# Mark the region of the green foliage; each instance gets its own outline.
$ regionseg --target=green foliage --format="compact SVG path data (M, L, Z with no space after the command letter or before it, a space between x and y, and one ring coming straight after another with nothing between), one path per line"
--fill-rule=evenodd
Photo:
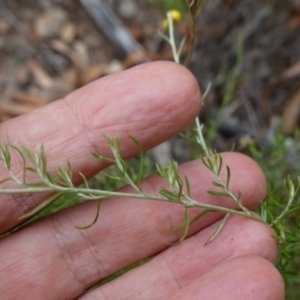
M171 10L172 9L176 9L182 12L182 13L187 11L187 5L185 0L154 0L154 3L160 7L165 11Z
M300 200L299 193L300 181L299 176L300 154L300 150L296 143L290 146L285 142L292 139L279 130L275 134L273 144L263 149L256 140L250 143L246 149L248 154L254 158L262 168L266 176L268 187L267 197L258 211L266 222L275 230L280 249L280 255L277 263L277 267L281 273L286 283L286 299L298 299L300 291L299 283L300 255ZM294 141L299 141L296 132Z
M105 136L107 144L111 147L112 157L105 157L97 153L93 153L95 158L106 162L113 163L118 170L119 175L112 179L124 182L132 187L133 192L128 193L112 191L99 188L91 188L89 183L83 174L79 173L83 181L83 186L77 187L72 183L73 174L72 165L68 162L65 169L59 166L55 174L50 173L47 167L47 158L43 144L38 152L29 150L26 146L19 146L11 145L5 138L4 145L0 147L0 159L8 171L9 177L5 178L5 182L10 181L15 182L16 187L8 189L4 187L0 189L0 194L15 194L52 192L53 196L43 202L31 211L22 216L22 219L35 218L39 212L63 196L72 197L81 201L98 200L98 206L95 219L90 224L77 228L82 229L87 229L97 221L102 201L113 197L131 198L174 203L182 205L185 210L185 223L183 227L183 232L180 242L185 239L189 231L191 225L205 214L216 212L224 212L226 216L214 235L207 242L211 242L223 228L229 216L233 214L244 216L252 219L261 221L259 218L242 205L240 199L242 195L240 191L236 197L229 189L230 181L230 169L226 165L226 172L227 176L224 183L220 176L223 165L222 157L216 153L210 157L202 157L203 164L215 174L216 179L213 183L215 187L219 188L219 191L207 191L216 196L228 197L236 204L235 208L231 209L224 207L202 203L193 198L191 193L189 181L187 177L181 178L178 172L179 170L177 162L173 161L168 162L166 169L156 165L156 173L166 181L166 187L162 187L156 194L150 194L145 191L142 186L141 181L144 174L144 168L145 154L139 142L135 138L130 137L140 151L140 162L135 169L129 165L127 161L123 160L120 154L122 146L121 141L119 137L112 138ZM23 173L20 178L16 176L11 166L12 156L13 149L20 156L23 163ZM189 212L193 208L203 208L205 213L201 212L196 218L190 219ZM198 132L198 138L194 141L202 143L202 132ZM36 176L28 176L28 170ZM200 145L205 148L207 145Z

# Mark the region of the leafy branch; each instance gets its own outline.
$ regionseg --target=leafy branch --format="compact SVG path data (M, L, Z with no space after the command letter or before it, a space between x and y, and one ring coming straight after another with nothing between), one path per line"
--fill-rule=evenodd
M230 198L235 206L231 208L203 203L193 198L188 177L180 178L178 164L174 161L170 161L165 169L156 165L156 173L165 180L167 187L163 187L155 194L149 194L143 188L142 183L143 167L145 154L139 141L130 135L130 137L140 151L140 162L138 171L134 170L121 158L121 141L119 137L112 138L105 136L106 141L112 151L112 157L105 157L98 153L93 153L94 157L107 163L116 165L122 177L115 177L114 180L121 180L132 187L133 192L129 193L110 191L99 189L91 189L85 174L79 173L83 183L82 187L76 187L73 183L73 170L69 161L66 168L59 167L53 175L49 170L45 150L42 144L38 152L30 150L22 145L18 147L9 143L7 139L4 139L4 145L0 147L1 160L8 173L8 177L3 179L0 183L4 184L11 181L16 185L12 188L0 188L0 194L8 194L41 193L49 192L55 194L21 217L23 219L33 217L41 210L56 200L62 195L71 193L83 200L98 200L96 217L91 224L77 228L84 229L89 228L97 221L102 201L114 197L159 201L173 203L183 206L185 220L184 225L177 228L169 229L168 231L184 230L179 242L183 241L189 233L190 226L208 213L220 212L225 215L216 231L207 242L211 242L221 231L231 215L238 215L261 221L261 218L244 207L241 200L242 195L240 191L236 197L230 190L230 183L231 173L230 168L226 165L226 179L224 183L221 178L221 172L223 168L223 161L221 155L210 150L206 144L202 131L203 127L197 118L195 122L196 142L202 147L204 155L200 157L204 165L215 175L215 179L212 183L219 191L208 190L209 194L216 196ZM180 45L178 49L175 43L173 24L182 18L176 11L169 11L167 15L167 25L169 36L162 34L172 48L175 62L180 63L180 56L184 41ZM21 176L17 176L11 166L13 149L20 158L23 164L23 171ZM199 7L199 1L190 1L189 6L192 17L194 31L196 14ZM202 208L201 212L193 218L190 218L189 211L194 208ZM189 57L194 46L194 39L192 38Z
M32 210L23 215L21 219L29 219L33 217L40 211L63 195L71 194L85 201L94 200L98 201L97 212L94 220L89 225L78 227L80 229L87 229L98 220L101 204L104 200L116 197L166 202L181 205L184 209L184 224L176 228L164 229L166 231L173 231L184 230L179 242L186 238L189 232L190 226L207 214L216 212L223 213L224 216L215 232L208 240L206 244L214 240L223 229L231 215L243 216L251 219L269 224L278 232L278 239L283 242L293 235L286 236L283 223L284 218L295 209L294 203L300 186L300 179L296 187L288 177L286 181L286 187L289 197L287 205L277 217L268 215L270 210L262 208L260 216L250 211L242 204L242 192L233 193L230 187L231 177L231 170L228 165L224 166L222 156L208 147L203 134L203 126L197 117L194 126L195 135L187 138L199 145L202 150L200 157L203 164L211 171L215 178L211 183L216 189L209 189L207 193L217 197L227 198L232 201L233 208L204 203L194 198L188 177L181 177L179 173L179 167L176 161L170 161L166 167L156 166L156 173L165 180L166 186L160 188L155 194L150 194L144 190L142 184L145 153L139 141L133 137L129 136L140 152L140 162L137 170L133 169L121 156L122 143L119 137L104 137L111 150L111 157L107 157L97 153L92 154L97 159L116 166L122 176L113 176L112 178L118 181L122 181L132 187L132 192L110 191L102 189L92 189L85 175L79 172L78 174L81 178L83 183L80 187L75 186L73 182L74 173L71 165L68 161L65 168L60 167L54 172L49 171L45 148L42 144L38 151L33 151L23 145L18 146L10 144L6 137L0 149L0 160L7 171L7 176L0 180L0 194L50 193L53 195ZM175 61L179 64L183 41L178 50L175 42L173 24L175 20L176 14L168 12L167 17L169 36L163 36L171 45ZM17 174L14 170L12 162L17 156L22 165L22 172ZM190 8L194 23L199 1L190 1ZM202 208L201 212L194 217L190 218L190 210L194 208ZM209 86L203 97L203 100L208 92ZM190 41L193 49L194 41Z
M167 187L163 187L155 194L150 194L143 189L142 180L142 173L144 152L141 145L135 138L131 137L140 151L141 161L138 172L132 169L120 155L121 147L121 141L119 137L113 138L105 137L105 138L112 152L112 157L105 157L97 153L93 153L94 157L102 161L115 164L122 175L122 179L133 188L133 192L129 193L90 188L87 178L81 173L79 173L84 184L79 188L73 184L73 172L71 164L68 161L66 169L59 167L53 175L49 170L47 158L44 146L42 144L38 152L30 150L23 145L19 146L12 145L4 138L4 145L0 147L0 160L8 172L8 176L1 181L0 190L0 194L16 194L39 193L51 192L53 195L31 211L22 216L21 219L30 218L51 203L55 201L59 196L72 193L83 200L98 200L98 208L96 218L90 225L77 228L85 229L94 224L98 217L101 203L104 199L108 199L114 197L149 200L181 204L185 210L185 222L184 226L177 229L184 229L184 232L180 240L181 241L187 236L190 226L205 214L213 212L222 212L229 216L233 214L235 215L246 216L252 219L261 221L259 217L245 209L241 203L234 208L228 208L220 206L202 203L193 198L188 177L180 178L178 164L174 161L170 161L167 167L163 168L157 165L157 174L165 180ZM12 167L12 162L13 150L21 159L22 165L22 174L16 175ZM192 219L188 216L191 208L203 208L202 212ZM224 187L219 181L218 185L226 190L227 194L223 193L218 196L225 196L237 201L231 192L227 189L228 185ZM15 186L7 188L1 186L9 182L13 182ZM219 174L223 164L219 164L218 174ZM210 164L210 160L206 160L205 163ZM121 180L118 176L115 180Z

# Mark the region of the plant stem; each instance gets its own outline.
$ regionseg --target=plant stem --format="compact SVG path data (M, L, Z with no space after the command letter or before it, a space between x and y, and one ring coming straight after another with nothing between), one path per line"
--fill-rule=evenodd
M171 47L174 60L176 63L180 64L180 56L177 50L176 45L174 34L174 28L173 19L170 13L168 11L167 15L169 30L169 40L168 40Z
M82 196L88 200L93 200L101 198L103 199L105 198L120 197L124 198L141 199L156 201L167 202L171 202L165 198L160 196L148 195L132 193L127 193L108 191L90 189L78 188L73 188L56 186L52 188L47 187L39 188L32 188L10 189L6 189L0 190L0 194L14 194L31 193L54 192L72 192ZM228 213L236 215L243 216L259 221L264 222L257 215L245 213L245 212L237 210L219 206L197 202L197 201L191 198L187 198L188 202L184 205L190 208L201 208L206 209L213 212L217 212ZM180 202L176 204L181 204Z

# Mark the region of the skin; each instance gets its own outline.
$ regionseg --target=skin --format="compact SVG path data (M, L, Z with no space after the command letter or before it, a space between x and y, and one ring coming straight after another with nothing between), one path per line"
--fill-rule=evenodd
M65 210L40 220L0 240L0 299L85 299L144 299L244 299L277 300L284 299L283 280L274 266L278 253L277 244L271 236L273 232L269 227L258 222L240 217L231 217L221 234L210 244L203 246L216 229L222 214L209 214L192 226L189 238L179 245L172 246L180 237L180 233L164 233L157 228L170 228L181 225L183 221L183 208L174 204L128 199L111 199L103 204L98 222L91 229L80 231L74 227L89 224L95 215L96 203L88 202ZM173 63L160 62L145 64L94 82L71 94L64 99L0 125L0 136L6 135L11 143L20 143L32 148L44 142L51 171L64 164L67 159L72 163L75 175L79 170L89 178L106 166L89 154L95 151L109 157L110 151L103 139L103 134L111 136L118 133L123 141L122 155L126 158L137 155L137 149L127 135L131 134L139 140L145 149L153 147L184 129L198 115L200 94L197 82L188 70ZM231 190L243 192L243 203L250 208L256 208L264 198L266 191L266 182L263 174L257 164L247 157L236 153L223 153L223 161L232 169ZM231 201L210 195L205 192L211 188L212 174L197 160L180 166L180 173L190 178L193 197L207 203L232 207ZM2 233L17 225L19 217L43 201L46 195L24 195L20 196L2 196L0 203L0 229ZM92 285L130 264L155 255L151 261L90 292L86 292ZM165 183L158 176L152 176L142 182L145 191L154 193ZM14 160L14 170L21 171L20 161ZM131 191L131 187L124 187L124 191ZM80 184L79 176L73 179Z

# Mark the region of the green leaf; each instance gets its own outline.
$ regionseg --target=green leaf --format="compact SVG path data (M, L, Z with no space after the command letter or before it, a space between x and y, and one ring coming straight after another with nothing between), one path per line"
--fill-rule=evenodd
M118 155L120 154L114 153L116 161L115 159L115 163L118 169L123 173L127 173L127 170L125 161L123 161L121 157Z
M54 176L47 171L45 173L45 178L46 176L47 180L49 180L50 183L54 185L56 184L56 180Z
M213 164L210 158L208 157L202 157L201 159L203 163L209 170L213 171L214 167L213 168Z
M28 167L24 168L28 171L29 171L36 174L37 173L36 169L35 169L31 167Z
M224 227L227 221L231 214L229 213L227 213L220 223L213 235L210 237L204 245L205 246L213 241L220 233Z
M0 150L1 152L3 157L2 157L6 166L6 167L9 171L11 167L11 159L10 146L7 139L5 137L4 140L4 146L0 146Z
M71 179L66 171L60 167L59 167L57 171L57 173L65 184L67 185L65 186L73 187L73 183L72 183Z
M172 202L174 202L179 203L180 201L179 197L177 197L179 196L173 193L174 192L169 191L164 188L163 188L159 190L159 193L165 197Z
M207 190L207 193L215 196L224 197L230 197L227 193L214 191L209 190L208 192Z
M224 188L224 184L216 182L217 181L212 181L212 184L217 187Z
M239 190L238 189L238 194L237 199L239 203L243 195L241 191Z
M46 170L47 172L47 161L45 153L45 149L43 144L41 144L40 149L40 160L39 158L40 162L39 165L43 166L42 167L42 172L44 178L45 175Z
M208 164L207 163L205 159L205 157L201 157L201 160L203 164L204 164L206 168L210 169Z
M166 169L157 164L156 165L156 171L159 176L167 180L167 176Z
M212 83L210 82L209 82L202 96L202 103L203 103L208 95L211 88Z
M32 152L30 149L23 145L21 145L21 150L24 154L31 162L34 166L38 166L39 165L39 161L37 156L36 153Z
M230 169L228 165L226 165L226 171L227 175L226 180L226 189L229 190L229 185L231 177L231 173Z
M124 180L126 179L119 177L121 176L115 176L111 174L107 173L104 173L104 176L110 179L122 182L126 181Z
M192 198L191 191L191 189L189 179L187 176L184 176L187 190L187 193L190 198Z
M92 227L97 221L99 217L100 212L101 204L103 200L97 200L97 208L96 215L94 219L89 225L83 226L76 226L76 228L82 230L86 230Z
M49 198L45 200L33 209L30 211L22 215L19 219L20 220L26 219L32 217L54 202L62 195L62 193L59 193L55 194Z
M219 177L222 169L223 161L222 156L220 154L216 154L216 160L218 168L217 172L217 176ZM218 159L218 163L217 161Z
M13 179L9 178L5 178L7 179L0 180L0 184L4 183L8 181L11 181Z
M97 153L93 152L92 155L96 158L104 162L111 163L115 163L115 160L111 158L103 156Z
M67 161L67 169L68 175L72 182L73 175L73 172L72 167L70 161Z
M191 220L189 221L189 225L192 225L193 224L200 219L205 215L210 212L209 210L205 210L203 211L197 215ZM173 228L169 229L165 228L159 229L166 232L175 232L181 230L185 228L186 224Z
M43 182L35 182L33 183L24 183L24 187L29 187L31 188L34 187L32 188L37 187L45 187L45 183Z
M137 185L140 185L141 180L142 180L144 169L145 156L145 152L143 148L141 143L135 138L133 136L129 135L129 137L137 146L140 154L139 169L136 181L137 181Z
M86 189L89 189L89 186L88 181L84 174L80 172L79 173L79 174L81 177L83 181L83 184Z
M167 181L171 187L175 187L176 183L178 188L180 188L180 185L182 185L180 177L178 175L178 163L175 161L173 160L169 162L166 169L166 177Z
M26 184L26 173L27 169L26 164L26 159L24 155L21 150L17 147L12 145L9 146L12 148L16 151L17 151L21 158L23 163L23 183Z
M187 236L189 232L190 226L189 209L187 206L185 209L185 221L184 232L180 239L178 243L180 243L185 240L185 239Z

